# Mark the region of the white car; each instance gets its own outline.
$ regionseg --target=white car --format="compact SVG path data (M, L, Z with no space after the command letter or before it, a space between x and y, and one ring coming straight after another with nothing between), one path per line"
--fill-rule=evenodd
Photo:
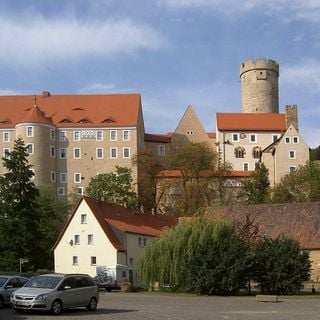
M64 308L85 307L89 310L96 311L99 299L99 290L97 285L93 279L88 275L84 274L47 274L32 278L25 286L12 293L10 301L12 308L21 313L27 310L48 311L56 315L60 314Z

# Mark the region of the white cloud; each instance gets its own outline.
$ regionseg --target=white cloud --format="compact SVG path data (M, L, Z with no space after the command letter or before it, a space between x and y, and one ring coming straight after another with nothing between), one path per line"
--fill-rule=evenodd
M201 8L217 10L226 14L238 14L242 12L248 12L259 9L263 10L266 14L273 15L277 14L278 17L286 21L295 20L303 20L315 23L320 23L320 0L267 0L244 0L240 2L237 0L227 0L229 1L221 0L158 0L158 5L174 9Z
M281 69L281 81L285 84L287 84L300 87L303 86L307 89L314 91L320 91L320 61L314 60L308 60L295 65L284 65Z
M34 16L27 20L23 17L10 19L4 16L0 17L0 41L1 45L0 56L0 63L36 63L58 59L71 60L89 56L100 57L108 57L120 54L131 54L139 50L153 50L162 47L165 42L165 40L161 34L149 26L135 23L129 19L108 19L101 21L81 21L74 18L56 18L46 19L41 16Z

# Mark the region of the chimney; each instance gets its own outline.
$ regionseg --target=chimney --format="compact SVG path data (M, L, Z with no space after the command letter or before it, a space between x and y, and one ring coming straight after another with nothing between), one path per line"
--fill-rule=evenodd
M293 125L297 131L299 131L298 122L298 116L297 105L286 105L285 111L286 113L286 124L287 128L291 125Z

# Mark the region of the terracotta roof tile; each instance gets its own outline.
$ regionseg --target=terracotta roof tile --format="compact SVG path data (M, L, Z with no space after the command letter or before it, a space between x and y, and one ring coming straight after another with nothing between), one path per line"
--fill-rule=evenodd
M169 143L170 141L170 135L168 134L150 134L146 133L144 137L144 140L147 142L154 142Z
M217 126L218 130L233 131L286 131L286 118L285 114L265 113L217 113L216 116L217 122Z
M225 207L218 210L217 214L221 216L231 217L238 221L243 221L245 217L245 214L249 213L254 220L260 227L261 236L265 234L272 238L276 238L281 235L289 236L300 242L301 246L305 249L320 249L320 202L314 202L310 203L296 203L260 205Z
M52 125L52 122L50 118L45 117L43 113L40 111L38 106L36 105L31 108L32 109L26 110L25 117L19 122L24 123L41 123L48 124Z
M0 123L0 128L10 128L21 122L28 116L28 112L33 108L35 99L36 98L38 108L46 118L51 118L52 124L58 127L90 127L94 126L98 127L113 126L137 126L141 103L139 94L101 94L99 95L70 95L28 96L24 95L18 96L0 96L0 114L5 115L6 118L10 119L10 123ZM76 122L85 119L90 120L89 122L80 124ZM67 118L68 122L63 121Z

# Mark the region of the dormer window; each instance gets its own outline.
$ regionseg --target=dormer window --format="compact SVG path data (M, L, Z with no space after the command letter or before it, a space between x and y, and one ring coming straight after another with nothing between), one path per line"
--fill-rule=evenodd
M192 130L187 130L186 133L188 135L194 135L194 131Z

